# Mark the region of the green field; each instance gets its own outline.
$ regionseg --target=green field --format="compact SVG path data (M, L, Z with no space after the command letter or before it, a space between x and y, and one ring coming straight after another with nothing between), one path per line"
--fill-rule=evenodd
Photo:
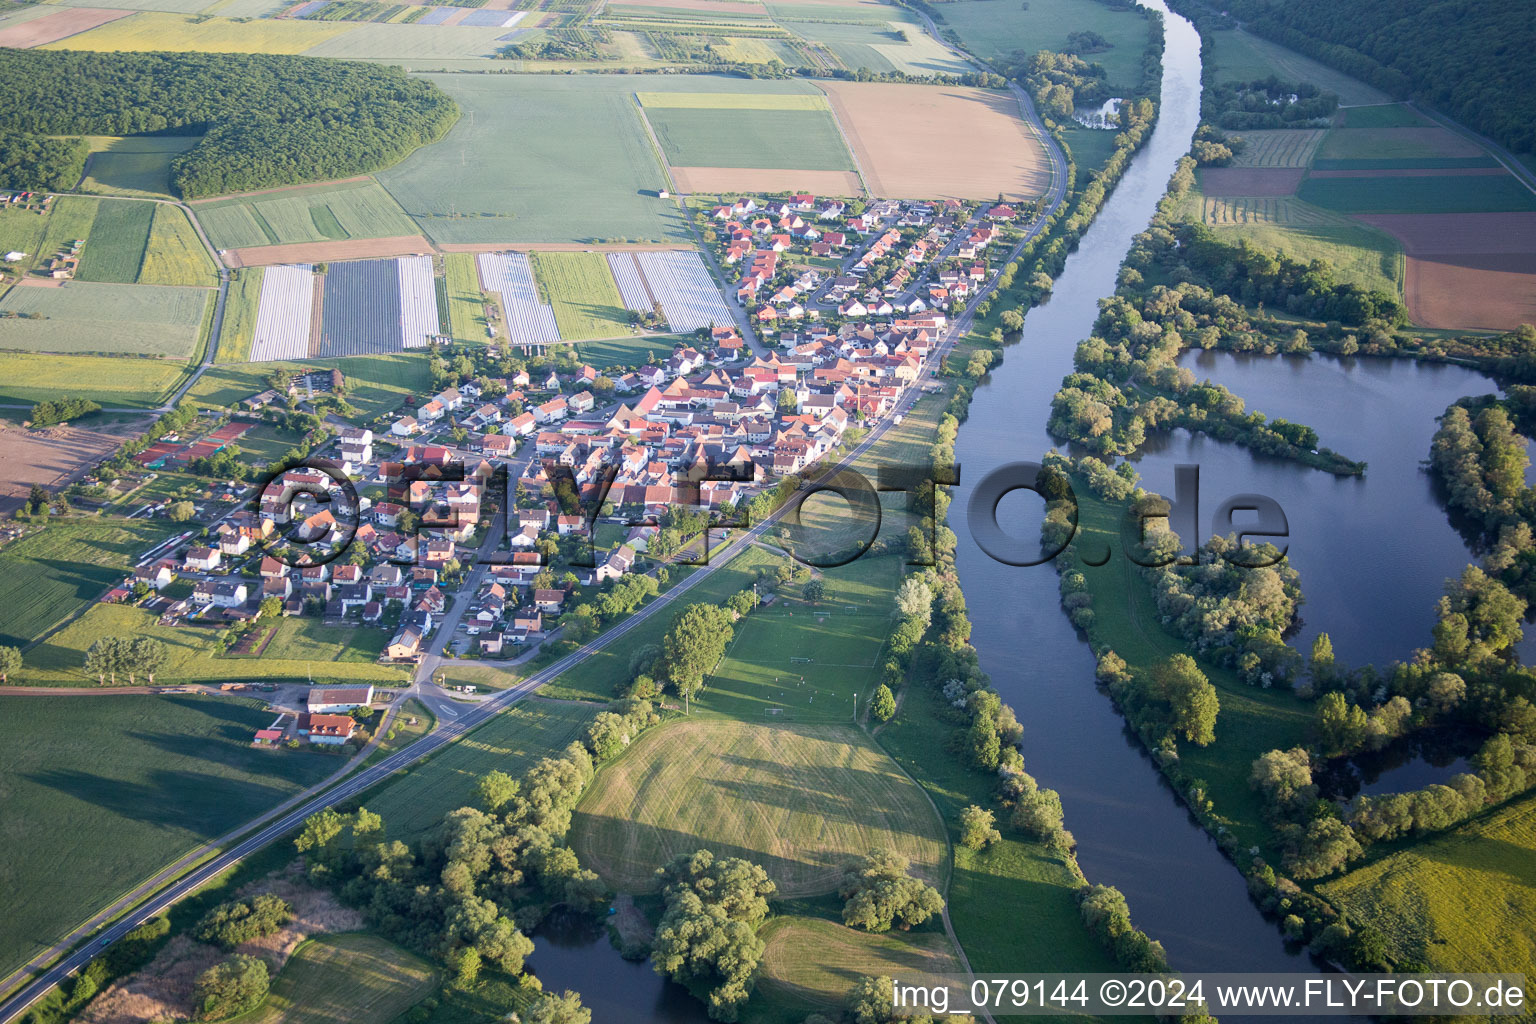
M445 273L443 283L447 299L450 332L455 339L465 341L486 341L485 297L481 289L474 253L450 253L444 257Z
M704 92L700 93L680 92L655 92L643 91L636 94L638 101L649 111L664 109L788 110L813 111L829 109L825 96L821 95L769 93L765 94L751 93Z
M427 357L423 351L351 357L328 360L323 364L298 362L214 366L204 373L186 397L195 404L208 407L229 407L268 388L267 377L272 370L281 367L297 372L313 370L320 365L341 369L348 380L347 400L367 418L398 409L408 394L421 394L430 384Z
M1233 167L1276 168L1298 168L1307 166L1326 132L1320 129L1277 129L1242 132L1241 136L1245 141L1245 146L1232 162Z
M0 975L46 948L100 908L200 844L269 809L338 768L339 758L315 752L262 750L251 747L252 732L269 724L273 716L254 701L190 696L169 697L116 695L72 698L23 696L0 697L0 714L10 735L0 751L0 777L5 780L6 857L0 864L0 887L8 895L0 935ZM80 841L82 836L111 836L110 843Z
M98 679L83 672L84 654L99 637L110 635L148 636L162 641L169 650L166 665L157 676L157 682L201 682L231 680L306 679L341 681L399 682L406 676L402 668L376 664L369 655L370 646L376 656L386 638L379 629L330 629L309 618L286 619L278 626L279 634L266 654L260 657L224 656L219 642L221 630L194 626L161 626L155 613L130 605L99 604L27 652L26 663L18 678L29 685L96 686Z
M1349 160L1381 161L1457 159L1462 160L1487 159L1487 154L1468 140L1439 126L1386 126L1382 127L1346 127L1330 129L1314 154L1319 161Z
M393 237L418 233L416 228L386 191L370 180L313 188L308 187L199 203L191 207L215 246L219 249L362 238Z
M968 49L984 59L1009 56L1017 49L1031 54L1039 50L1063 50L1072 32L1090 30L1100 33L1112 46L1106 51L1086 55L1086 59L1104 66L1113 91L1119 95L1139 85L1142 77L1141 63L1148 37L1148 21L1139 11L1128 8L1117 10L1106 4L1078 2L1074 0L1030 0L1029 5L988 0L960 0L943 5L944 26L956 31Z
M628 310L625 306L604 255L599 253L542 252L533 254L532 261L537 283L552 307L560 337L564 340L581 340L612 337L631 333Z
M151 231L137 279L140 284L162 285L217 286L218 272L208 252L183 210L167 204L157 204L155 210Z
M16 596L8 602L4 622L0 626L0 645L27 645L98 599L110 587L122 581L141 554L173 533L168 522L79 519L56 519L40 531L0 548L0 573Z
M381 60L404 57L419 59L491 58L504 44L497 41L510 29L490 27L370 23L350 24L346 33L322 41L305 51L305 55L348 59Z
M612 367L645 365L652 356L664 360L677 344L692 344L697 340L689 336L667 335L637 335L631 338L613 339L597 342L584 342L577 345L578 358L602 372Z
M13 403L34 403L42 400L81 396L106 406L158 407L187 373L187 367L181 363L157 359L62 355L31 352L0 352L0 400ZM0 320L0 328L12 322Z
M34 212L5 206L0 208L0 250L6 252L19 251L27 254L26 258L4 266L11 270L22 271L32 268L41 258L53 254L44 252L42 247L50 218Z
M0 300L0 312L14 312L18 316L0 318L0 348L37 352L78 353L136 353L187 359L196 350L210 293L204 289L142 286L74 281L59 287L15 287ZM27 314L39 314L42 319L28 319Z
M946 934L930 925L918 931L872 934L819 918L795 915L772 918L759 932L766 945L757 987L763 997L807 1011L841 1009L852 986L863 976L899 976L908 981L923 975L957 975L963 973Z
M377 936L366 933L326 934L301 944L273 981L268 996L260 1007L240 1018L243 1024L352 1024L391 1021L432 993L437 987L436 971L428 962Z
M1428 970L1536 973L1536 873L1536 798L1526 796L1449 832L1416 842L1411 847L1367 864L1319 887L1321 893L1356 922L1369 923L1384 935L1394 958L1423 962Z
M1238 29L1212 33L1212 48L1204 55L1218 83L1263 79L1273 75L1283 80L1309 82L1323 90L1336 93L1343 105L1380 104L1391 100L1386 94L1326 65L1267 40Z
M739 110L660 108L646 111L670 165L681 167L754 167L814 170L853 170L853 161L830 113L823 110Z
M1433 122L1427 120L1405 104L1397 103L1389 103L1373 106L1350 106L1343 114L1341 126L1351 129L1402 127L1426 127L1433 126Z
M934 882L942 881L946 849L943 828L919 788L858 728L851 725L765 724L707 717L665 724L648 731L620 758L604 768L576 809L569 842L582 861L620 891L643 892L655 887L654 870L679 853L707 847L720 855L741 856L763 866L784 896L810 895L836 889L844 859L880 848L892 848L912 861L913 871Z
M168 197L173 195L170 177L170 164L177 155L194 147L200 140L201 136L175 136L105 137L89 137L92 150L80 190L99 194L135 197Z
M147 202L109 199L100 202L89 232L76 277L80 280L105 283L132 284L136 279L145 254L156 205Z
M432 829L446 812L474 803L473 790L480 776L497 769L517 778L540 757L553 755L581 736L601 707L532 699L512 705L466 737L401 773L367 796L366 806L384 818L390 838L409 840Z
M691 237L676 205L653 196L666 183L657 155L646 134L633 95L633 80L621 75L562 76L468 75L425 75L457 100L465 114L442 142L417 150L399 165L379 175L380 180L433 241L441 243L593 242L602 240L684 241ZM813 87L801 82L751 81L695 76L674 81L654 76L646 82L647 91L808 94Z
M216 352L217 361L223 363L243 362L248 360L253 339L264 268L254 267L235 270L227 295L221 335Z
M1296 192L1299 198L1324 208L1346 213L1461 213L1536 210L1536 196L1512 175L1494 176L1354 177L1332 178L1307 178Z

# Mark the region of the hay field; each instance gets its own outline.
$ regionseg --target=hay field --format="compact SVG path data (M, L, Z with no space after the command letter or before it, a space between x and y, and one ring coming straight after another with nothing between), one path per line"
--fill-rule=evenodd
M845 858L888 847L910 858L916 873L937 882L946 856L943 827L919 788L860 730L852 726L744 723L729 719L693 719L654 727L600 774L577 808L569 842L582 861L620 891L639 892L654 888L654 869L678 853L706 847L722 855L742 856L762 865L785 896L810 895L835 890Z
M1420 842L1320 886L1323 895L1357 921L1368 922L1382 932L1394 954L1422 961L1432 970L1536 973L1536 798L1526 797L1447 833Z
M0 352L0 401L31 404L41 400L68 397L84 397L108 406L158 407L187 373L185 364L168 360L95 356L64 355L34 352Z
M240 1019L246 1024L350 1024L358 1021L390 1021L433 992L438 978L432 964L375 935L361 932L319 936L300 945L272 982L268 996L260 1007Z
M908 982L924 976L957 975L963 973L946 934L929 926L922 931L870 934L823 919L801 916L787 916L770 919L759 932L765 944L758 984L764 995L805 1010L841 1009L848 993L862 976L898 976Z
M43 47L47 49L65 49L101 52L154 51L181 52L299 54L349 30L353 26L337 23L267 19L245 22L215 17L201 22L185 15L160 12L142 12Z
M200 136L150 137L128 138L99 136L88 138L93 150L86 166L81 191L113 196L160 198L171 197L170 164L175 156L192 148L200 141Z
M1256 168L1302 168L1307 166L1326 132L1322 129L1304 130L1277 129L1241 132L1241 136L1246 142L1245 148L1233 160L1231 167Z
M414 235L414 226L387 191L371 180L366 179L325 186L278 190L194 204L193 209L215 247L225 249Z
M137 282L141 284L166 285L217 286L218 273L206 248L196 234L184 211L178 207L166 204L155 205L153 222L141 265L138 270Z
M964 87L871 83L821 82L873 195L892 198L1027 199L1043 194L1049 179L1049 168L1042 145L1022 119L1012 94ZM903 125L900 133L889 130L897 120Z
M0 348L37 352L80 353L133 353L186 358L196 349L210 293L207 289L113 284L72 281L61 287L15 287L0 302L0 312L12 312L18 316L0 318ZM26 318L35 312L41 319Z

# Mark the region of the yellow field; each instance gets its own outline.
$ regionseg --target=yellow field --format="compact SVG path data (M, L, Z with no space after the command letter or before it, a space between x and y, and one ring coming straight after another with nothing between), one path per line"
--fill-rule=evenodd
M141 12L42 48L110 52L138 51L267 53L272 54L298 54L352 29L355 25L295 20L264 19L246 22L215 18L199 23L187 16L158 12Z
M827 110L828 106L826 99L818 95L743 93L638 92L637 97L642 106L652 109L746 109L769 110ZM753 43L757 40L734 39L733 43Z
M1390 856L1321 886L1320 891L1355 921L1370 923L1382 932L1396 955L1422 961L1428 970L1536 973L1536 798L1527 797L1473 823Z
M712 48L714 52L726 60L743 63L770 63L779 57L766 43L759 39L735 37L727 37L725 44L717 44Z
M158 405L186 373L184 363L160 359L7 352L0 355L0 400L29 403L68 396L88 398L105 406Z
M766 944L758 983L764 994L808 1010L842 1006L849 991L860 976L895 976L915 983L921 976L953 975L962 973L946 936L939 931L864 933L827 920L796 916L771 919L760 932Z
M217 284L217 272L208 253L181 208L161 203L156 208L137 284L213 286Z

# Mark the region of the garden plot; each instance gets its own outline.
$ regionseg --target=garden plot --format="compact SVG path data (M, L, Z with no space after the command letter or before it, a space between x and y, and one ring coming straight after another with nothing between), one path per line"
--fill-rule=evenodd
M413 256L397 260L400 296L402 343L404 348L425 347L431 339L442 335L431 256Z
M369 260L330 264L324 283L320 339L317 355L322 358L352 355L370 355L397 352L403 350L402 313L402 280L394 260Z
M314 272L310 265L270 266L264 273L250 357L253 362L301 359L308 357L314 301Z
M678 332L690 332L700 328L733 323L732 313L708 271L699 252L636 252L635 258L650 292L656 297L671 330Z
M528 255L521 253L489 253L478 256L480 275L487 291L499 294L511 342L515 345L537 345L559 341L559 335L552 307L540 300Z

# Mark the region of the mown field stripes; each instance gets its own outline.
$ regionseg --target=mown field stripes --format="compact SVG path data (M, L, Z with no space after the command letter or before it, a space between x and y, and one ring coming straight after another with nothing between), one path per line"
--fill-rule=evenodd
M312 266L306 264L267 267L264 272L250 359L255 362L306 358L309 354L309 340L314 298L314 275Z
M559 341L559 335L552 307L540 301L528 256L522 253L482 253L477 260L486 290L500 294L511 343L515 345L536 345Z
M365 260L331 264L326 276L320 345L317 355L324 358L352 355L370 355L402 351L402 308L401 279L394 260Z
M732 313L709 273L700 254L693 251L638 252L636 259L652 294L656 296L671 330L677 332L690 332L700 328L733 323Z
M607 253L607 260L627 310L649 314L653 309L651 297L646 287L633 253Z
M436 285L431 256L413 256L397 259L400 297L402 342L404 349L425 347L431 338L442 334Z

